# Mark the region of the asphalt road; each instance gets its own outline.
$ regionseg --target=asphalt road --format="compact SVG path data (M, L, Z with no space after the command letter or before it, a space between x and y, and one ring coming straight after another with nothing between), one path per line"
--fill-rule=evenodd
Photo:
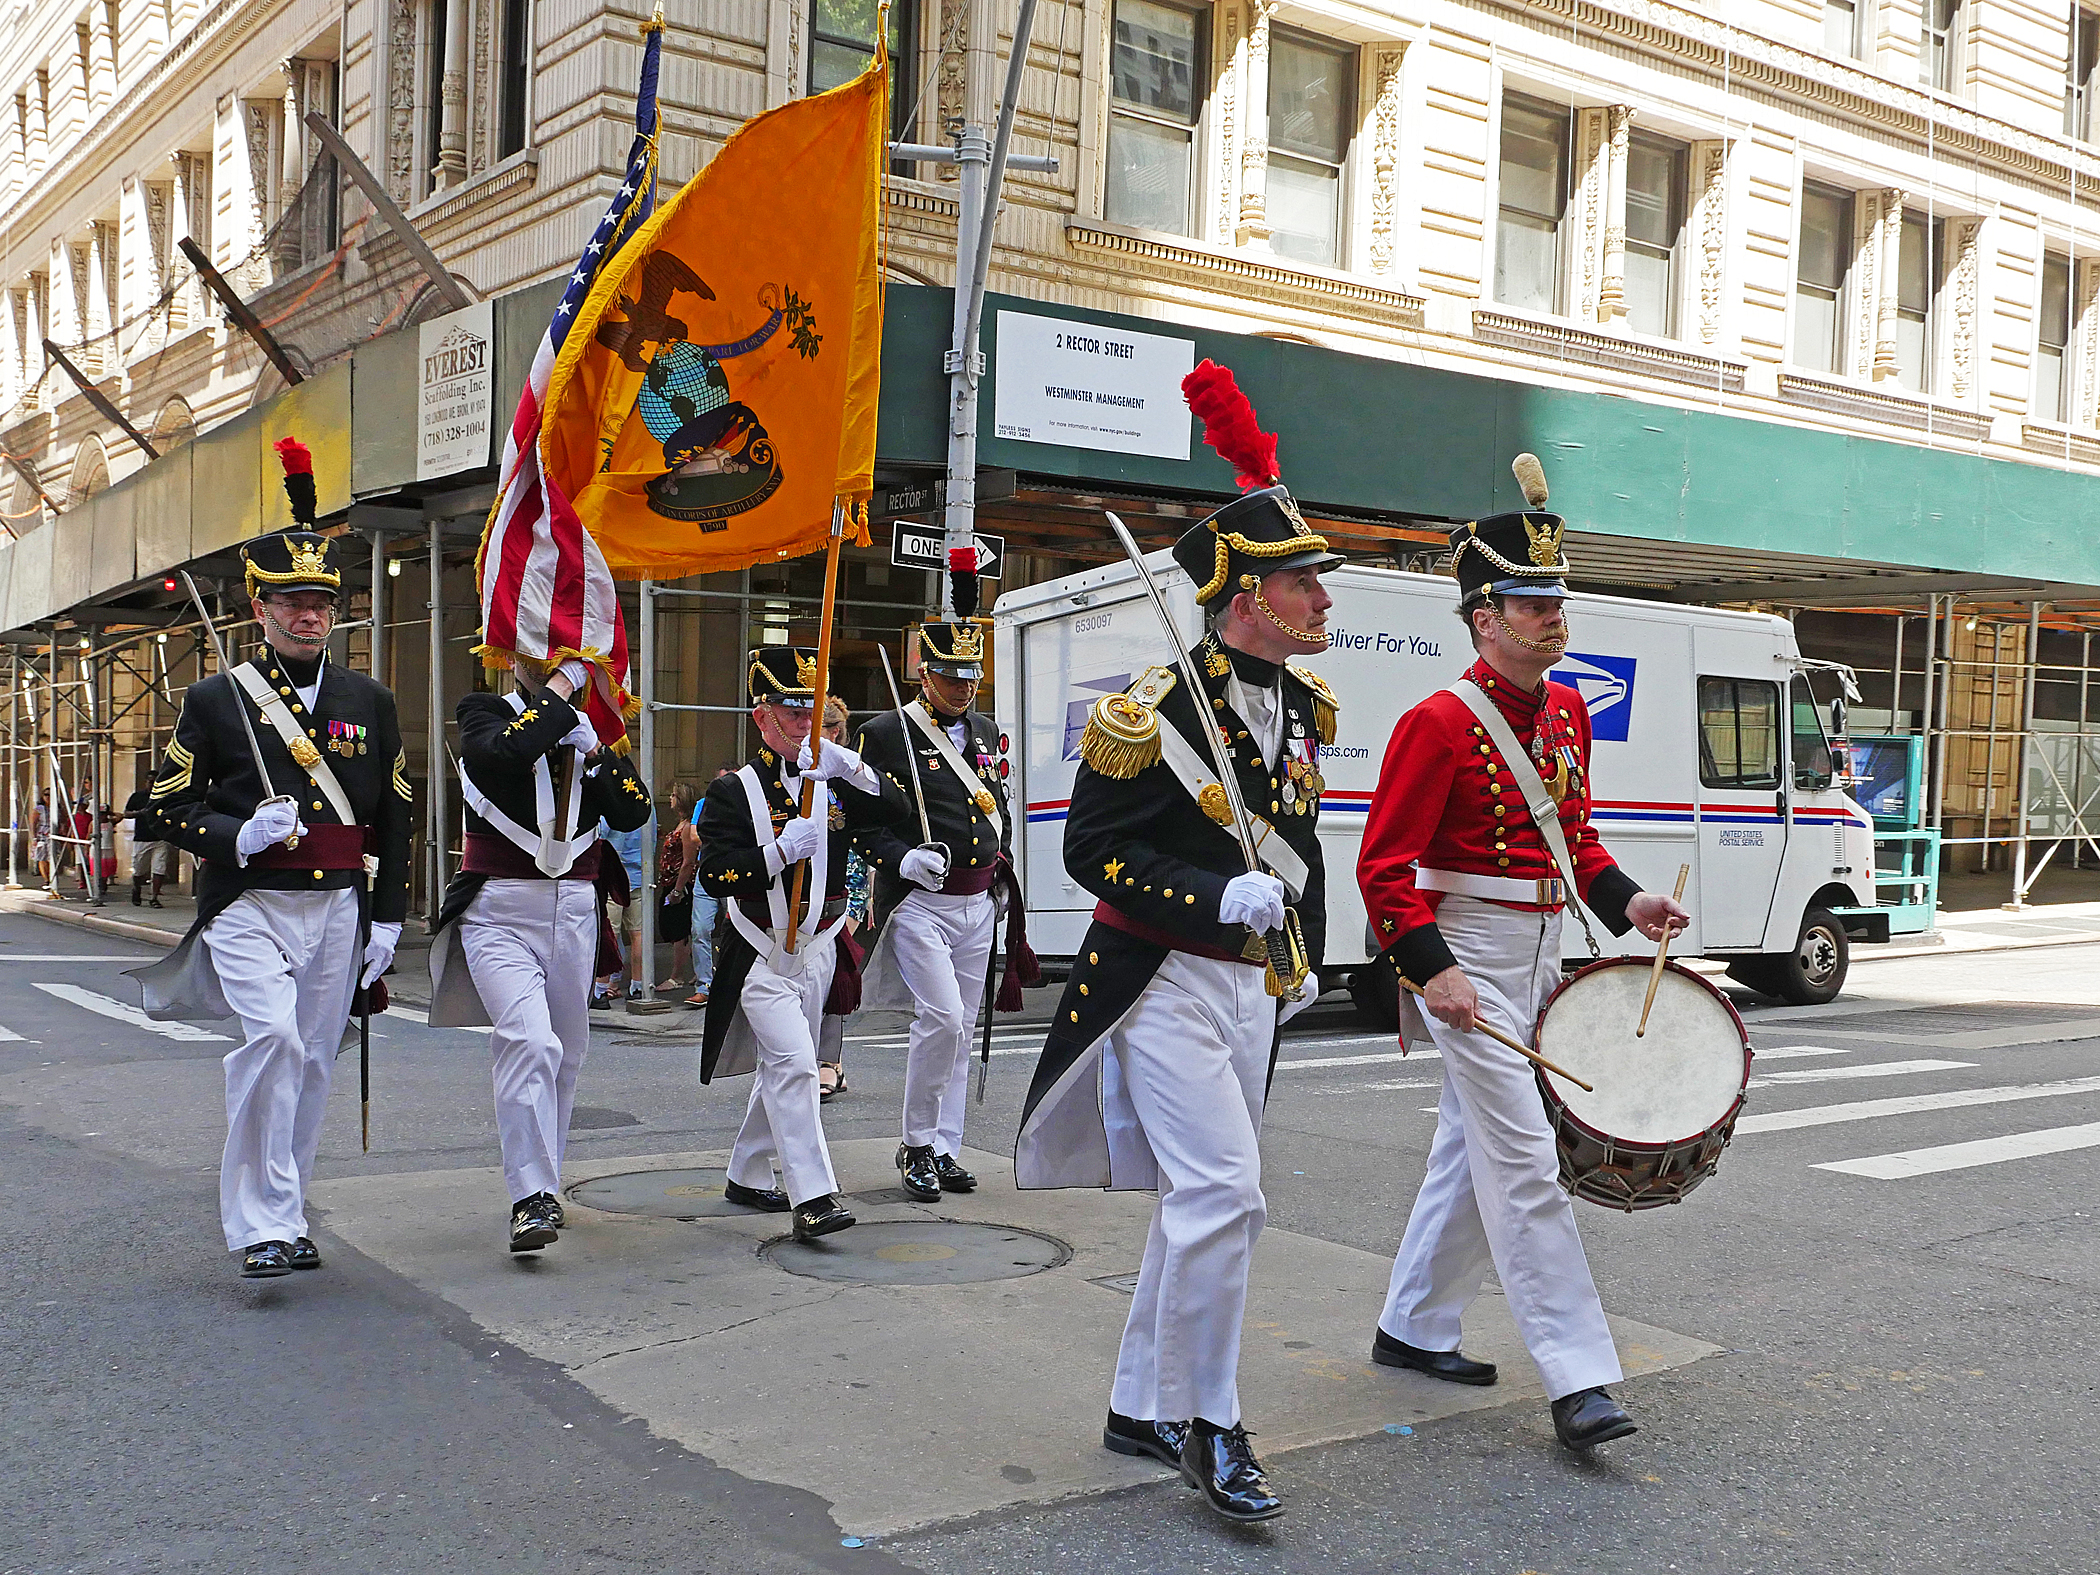
M653 1437L554 1369L486 1337L460 1312L318 1232L328 1264L319 1274L242 1283L216 1240L217 1041L171 1038L92 1007L137 1000L119 969L146 949L14 916L0 917L0 1188L11 1224L0 1322L0 1572L177 1570L538 1571L1036 1570L1525 1571L2087 1571L2100 1544L2100 1461L2091 1442L2100 1360L2088 1298L2100 1285L2093 1126L2100 1123L2100 946L1863 965L1852 996L1823 1011L1751 1011L1759 1084L1720 1176L1683 1207L1630 1217L1579 1204L1591 1261L1608 1308L1722 1345L1723 1354L1624 1386L1643 1431L1585 1463L1557 1449L1542 1406L1522 1403L1270 1460L1291 1512L1267 1529L1233 1531L1171 1482L937 1527L878 1546L846 1547L821 1497L751 1480ZM1266 1187L1274 1225L1381 1254L1397 1243L1433 1129L1438 1063L1391 1061L1392 1044L1325 1010L1290 1035L1265 1125ZM375 1153L358 1154L354 1066L343 1061L319 1167L324 1176L488 1166L496 1154L482 1040L391 1016L375 1045ZM691 1041L606 1034L583 1073L572 1153L597 1157L726 1147L748 1085L696 1086ZM902 1046L885 1032L850 1046L850 1093L825 1111L835 1139L893 1134ZM1008 1147L1029 1065L1030 1029L1004 1027L972 1144ZM2055 1153L1916 1152L2041 1132ZM1824 1168L1896 1154L1894 1179ZM899 1472L941 1471L938 1436ZM489 1250L500 1252L505 1209L491 1198Z

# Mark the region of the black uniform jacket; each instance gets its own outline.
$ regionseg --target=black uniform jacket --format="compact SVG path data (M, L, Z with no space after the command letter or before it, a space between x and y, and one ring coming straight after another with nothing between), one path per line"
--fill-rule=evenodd
M777 880L792 889L793 865L777 877L769 876L765 850L756 842L745 785L737 773L716 778L706 789L696 826L702 843L695 880L710 896L741 902L761 931L772 926L767 894ZM843 899L848 858L854 833L917 821L908 797L879 771L880 797L845 782L818 785L833 787L827 862L829 889L822 900ZM724 922L710 990L701 1063L701 1082L711 1081L756 954L737 926ZM763 746L749 761L764 787L775 831L800 814L799 796L791 796L783 781L780 757Z
M885 774L911 802L915 790L905 736L916 753L932 840L948 846L951 875L991 867L1001 855L1011 855L1013 817L1006 783L997 772L1000 757L998 725L978 712L965 713L970 744L960 752L977 770L978 781L960 781L922 730L893 711L874 716L863 729L857 746L865 762ZM872 875L874 917L877 926L916 885L897 875L900 858L920 843L916 806L901 828L882 827L858 834L854 841ZM981 785L991 793L1001 821L998 836L974 797Z
M460 736L460 763L477 788L518 825L535 830L538 824L534 778L535 762L555 751L561 738L577 725L580 713L566 701L544 690L517 712L506 698L488 692L465 695L454 711ZM647 823L652 811L652 799L628 756L604 750L588 765L580 791L575 826L561 828L565 835L596 826L601 819L617 831L631 831ZM487 880L487 875L462 871L450 880L433 935L458 918ZM465 831L470 835L503 836L469 805L463 807Z
M217 674L191 685L186 692L173 739L152 784L150 801L134 828L139 839L174 843L198 858L198 916L173 955L137 974L148 981L149 1007L158 986L172 989L197 934L245 890L364 890L363 870L242 867L235 844L241 826L267 797L289 793L306 825L339 824L339 818L275 729L229 674ZM393 693L370 678L333 663L325 663L314 708L309 714L272 649L251 660L275 688L339 782L379 864L368 897L372 922L400 922L406 918L409 894L409 843L411 798ZM246 709L270 776L262 781L239 716Z
M1163 760L1119 777L1089 765L1084 744L1069 808L1063 851L1069 876L1107 905L1152 931L1239 956L1252 940L1249 929L1216 919L1224 887L1248 867L1238 839L1206 814ZM1095 920L1080 946L1029 1090L1016 1147L1019 1186L1120 1186L1134 1184L1111 1174L1095 1071L1102 1042L1137 1000L1171 949ZM1249 812L1270 821L1308 867L1305 889L1294 902L1313 969L1321 967L1326 922L1324 865L1318 839L1318 744L1332 735L1333 697L1317 679L1286 666L1278 678L1283 724L1276 762L1264 762L1245 722L1227 700L1227 661L1240 663L1245 681L1273 668L1222 647L1211 635L1192 654L1204 687L1200 710L1226 734L1240 794ZM1177 681L1156 708L1160 725L1175 727L1208 766L1212 759L1199 727L1198 709L1175 667Z

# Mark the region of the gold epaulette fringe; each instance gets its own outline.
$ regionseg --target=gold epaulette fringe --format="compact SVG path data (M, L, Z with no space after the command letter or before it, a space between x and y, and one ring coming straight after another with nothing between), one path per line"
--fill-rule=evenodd
M1321 745L1332 745L1337 737L1339 704L1332 689L1319 674L1286 663L1289 672L1308 688L1310 693L1314 712L1315 728Z
M1155 712L1121 694L1102 697L1090 710L1080 746L1081 758L1094 770L1112 779L1127 780L1160 761L1159 721Z

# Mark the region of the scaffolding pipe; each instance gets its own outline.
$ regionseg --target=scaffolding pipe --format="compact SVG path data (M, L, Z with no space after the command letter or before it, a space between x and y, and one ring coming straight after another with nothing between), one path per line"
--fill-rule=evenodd
M444 651L442 519L434 516L429 522L429 561L428 716L426 755L428 850L428 886L426 894L426 922L434 926L441 907L445 884L446 776L444 718Z
M2028 753L2034 728L2039 669L2038 640L2042 602L2031 602L2026 651L2026 678L2022 726L2016 758L2015 807L2014 878L2012 900L2004 906L2012 911L2022 911L2026 907L2028 823L2030 812L2028 777Z
M21 823L18 762L20 699L20 649L10 651L10 660L7 765L9 793L9 834L7 890L20 890L18 848Z
M1941 660L1937 696L1937 725L1940 737L1935 764L1934 829L1942 834L1944 846L1946 785L1948 770L1947 732L1949 709L1949 695L1953 674L1953 635L1954 597L1950 594L1944 598L1943 625L1940 635Z
M368 642L369 672L374 681L390 689L387 670L386 649L388 639L387 618L387 562L385 552L386 533L375 530L370 533L371 550L370 631Z
M1895 731L1897 722L1902 713L1901 700L1901 688L1903 673L1903 657L1905 614L1897 613L1895 620L1890 712L1891 716L1891 732Z
M630 985L639 980L644 1003L655 1003L656 888L658 872L658 830L654 806L655 752L654 698L657 672L657 637L654 581L645 578L639 582L640 654L638 729L639 768L645 790L651 795L652 810L644 828L641 888L635 895L640 907L637 943L638 958L630 958L627 972Z

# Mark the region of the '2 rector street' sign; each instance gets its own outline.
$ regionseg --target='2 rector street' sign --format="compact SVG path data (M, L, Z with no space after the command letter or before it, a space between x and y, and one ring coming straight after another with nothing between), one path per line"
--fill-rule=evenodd
M938 571L946 568L944 531L938 525L930 526L901 518L894 524L891 561L894 566ZM974 539L992 553L991 559L978 571L983 578L995 580L1001 577L1006 546L1004 537L979 532Z

